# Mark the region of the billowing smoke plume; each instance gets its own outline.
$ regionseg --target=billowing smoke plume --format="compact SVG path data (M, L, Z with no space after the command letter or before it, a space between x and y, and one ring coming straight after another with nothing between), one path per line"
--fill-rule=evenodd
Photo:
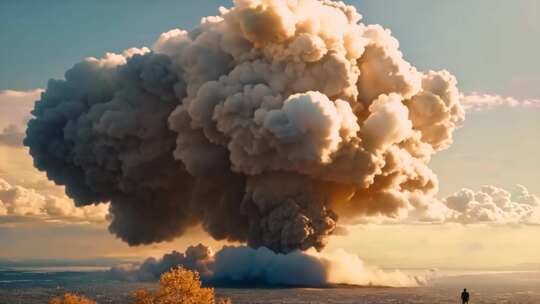
M394 217L410 207L410 196L433 195L437 190L437 177L427 166L431 156L451 143L453 129L464 119L455 78L446 71L420 72L403 59L398 42L389 31L378 25L364 25L354 7L333 1L306 0L300 1L238 0L232 9L220 8L220 16L205 17L199 26L189 31L175 29L161 35L152 49L130 49L121 54L106 54L103 59L88 58L67 71L64 80L51 80L34 109L25 140L37 168L47 172L49 178L66 187L67 194L80 206L110 201L112 220L109 230L132 245L170 240L183 234L187 228L199 224L215 239L247 242L252 247L264 246L276 252L324 248L326 237L334 232L337 220L378 215Z
M367 266L358 256L350 254L342 250L329 253L319 253L312 249L305 252L295 251L286 255L273 252L263 247L256 249L245 247L225 247L215 254L207 247L200 245L188 247L185 253L173 252L165 255L160 259L149 258L140 265L124 265L111 268L110 273L116 279L136 281L151 281L159 279L160 275L174 267L182 266L199 272L203 281L207 284L217 286L238 286L255 285L266 286L270 285L323 287L339 284L403 287L425 285L429 279L428 274L419 276L411 276L399 271L384 271L378 268Z
M148 258L141 264L124 264L112 267L109 272L116 278L124 280L135 281L153 281L158 280L162 273L169 271L172 268L180 266L196 271L204 278L206 279L212 276L211 268L213 253L209 247L200 244L196 246L189 246L184 253L173 251L164 255L158 260L154 258Z

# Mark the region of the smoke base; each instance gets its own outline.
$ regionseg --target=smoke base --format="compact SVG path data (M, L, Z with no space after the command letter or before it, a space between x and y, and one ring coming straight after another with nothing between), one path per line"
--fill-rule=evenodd
M185 253L180 253L176 251L166 254L160 259L149 258L139 265L122 265L111 268L109 272L112 277L122 280L139 281L153 281L159 279L160 275L173 267L182 266L199 272L203 281L208 285L223 287L330 287L338 285L375 286L398 287L408 287L424 285L428 283L428 276L411 276L397 270L392 272L384 271L376 267L367 266L359 257L340 250L319 253L312 249L304 252L296 251L285 255L274 252L264 247L256 249L243 246L225 246L215 254L206 246L200 244L188 247Z

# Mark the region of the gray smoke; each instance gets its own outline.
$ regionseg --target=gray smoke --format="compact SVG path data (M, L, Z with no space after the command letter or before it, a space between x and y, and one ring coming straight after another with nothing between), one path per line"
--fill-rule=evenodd
M51 80L34 109L25 140L37 168L46 172L50 179L66 187L67 194L80 206L110 202L110 231L131 245L146 244L173 239L182 235L190 227L200 224L214 239L246 242L253 247L265 246L276 252L324 248L326 237L335 232L337 219L350 220L363 216L397 216L411 208L410 197L429 196L437 192L437 177L427 166L431 156L451 144L452 132L463 119L455 77L445 71L421 73L404 60L396 39L380 25L363 25L355 8L339 2L313 0L297 1L243 0L230 9L220 8L220 16L205 17L199 26L189 31L175 29L161 35L152 49L130 49L121 54L106 54L103 59L88 58L67 71L64 80Z
M228 287L235 286L295 286L326 287L339 284L403 287L425 285L429 279L427 275L411 276L399 271L384 271L376 267L367 266L358 256L341 251L319 253L312 249L304 252L296 251L286 254L275 253L264 247L256 249L243 246L236 247L226 246L214 254L211 249L200 244L188 247L185 253L180 253L176 251L166 254L160 259L149 258L139 265L131 264L116 266L110 269L109 273L114 279L134 281L157 281L161 274L175 267L181 266L199 272L202 280L207 285Z
M133 264L124 264L112 267L109 272L114 278L131 281L153 281L158 280L161 275L166 272L175 267L181 266L198 272L205 279L209 278L211 274L209 267L212 267L211 259L213 254L209 248L201 244L194 246L189 246L184 254L177 251L173 251L164 255L158 260L154 258L148 258L141 265Z

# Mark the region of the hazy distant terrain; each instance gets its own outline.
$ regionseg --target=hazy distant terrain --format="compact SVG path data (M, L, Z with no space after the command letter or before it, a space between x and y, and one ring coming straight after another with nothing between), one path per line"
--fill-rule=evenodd
M279 304L290 303L309 304L328 303L337 304L372 303L457 303L460 290L465 286L471 290L473 300L470 304L491 303L522 303L526 304L540 303L540 272L531 272L469 273L465 275L453 273L443 274L433 280L431 286L416 288L371 288L349 287L325 289L293 288L286 289L276 288L257 288L253 289L221 288L216 289L218 295L230 297L235 304ZM104 271L81 271L85 270L54 272L59 269L43 269L41 271L0 270L0 304L25 304L44 303L51 297L69 290L86 295L95 299L100 303L129 303L129 294L137 288L156 286L152 283L125 282L112 280Z

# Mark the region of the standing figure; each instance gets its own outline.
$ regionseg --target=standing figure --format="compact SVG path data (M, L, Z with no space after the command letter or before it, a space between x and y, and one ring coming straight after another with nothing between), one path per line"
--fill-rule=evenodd
M469 302L470 295L469 294L466 288L465 288L461 294L462 303L464 304L468 304Z

